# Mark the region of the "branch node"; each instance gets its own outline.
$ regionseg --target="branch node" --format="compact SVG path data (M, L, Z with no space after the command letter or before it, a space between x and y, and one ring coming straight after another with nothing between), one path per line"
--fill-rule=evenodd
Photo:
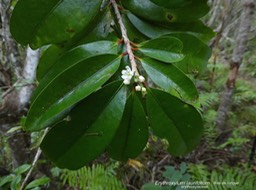
M128 55L128 52L124 52L121 54L123 58L125 56Z
M124 39L122 38L118 40L118 43L119 45L124 43Z

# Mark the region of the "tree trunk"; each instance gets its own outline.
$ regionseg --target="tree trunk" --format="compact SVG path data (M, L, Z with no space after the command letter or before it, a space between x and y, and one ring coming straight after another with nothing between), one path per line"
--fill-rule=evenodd
M6 131L15 126L19 125L20 119L24 114L26 114L31 94L34 88L34 84L36 69L39 57L39 51L34 51L29 48L27 48L25 55L25 60L20 56L19 47L18 45L11 36L9 29L10 11L10 0L1 0L0 6L1 24L0 33L1 31L0 42L0 47L1 51L0 56L0 87L3 91L2 98L0 102L0 130L6 135ZM8 138L9 145L11 149L12 157L12 166L15 167L22 164L30 162L33 155L30 154L30 140L29 135L24 132L20 131L21 132L16 132L9 137Z
M224 141L227 136L227 128L226 124L228 118L228 114L230 110L232 103L232 98L234 94L235 90L236 79L238 74L239 68L242 62L244 54L245 53L248 39L248 36L250 32L250 28L252 23L253 18L253 14L255 6L254 0L245 0L244 6L241 15L240 20L240 24L236 38L235 43L236 41L235 46L230 63L230 67L225 89L218 111L217 115L216 124L218 130L221 135L220 134L219 141L220 143Z

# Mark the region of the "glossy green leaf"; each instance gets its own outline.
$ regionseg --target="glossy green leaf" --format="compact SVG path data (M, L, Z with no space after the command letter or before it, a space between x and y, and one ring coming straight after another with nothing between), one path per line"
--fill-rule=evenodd
M61 52L61 49L56 46L50 46L41 57L37 71L37 79L40 81L46 74L48 75L44 78L47 78L45 84L47 84L55 77L60 73L64 71L68 68L88 58L96 55L107 54L117 54L117 49L118 43L113 41L96 41L98 42L94 42L78 46L64 53Z
M45 50L40 60L39 66L37 72L37 79L40 80L43 76L51 67L62 55L66 54L69 50L85 44L101 40L104 40L108 38L110 24L108 23L112 20L109 19L108 11L103 11L103 13L100 13L94 20L95 24L90 25L90 29L89 30L77 35L76 36L75 38L65 44L57 45L52 45Z
M35 130L39 130L48 126L60 119L64 113L76 103L89 95L103 85L117 70L120 64L120 59L122 58L115 55L100 55L98 56L92 57L82 61L68 68L61 73L57 76L47 85L45 85L45 88L41 90L39 94L35 97L29 110L25 124L25 129L31 131Z
M167 93L159 90L153 89L148 89L147 100L147 110L149 121L155 135L159 136L160 138L164 138L168 140L169 144L168 150L172 155L177 156L184 155L188 153L193 150L200 141L203 129L202 119L200 114L198 112L194 107Z
M15 169L14 172L16 175L20 175L24 173L30 169L31 167L31 165L29 164L25 164L23 165L22 165Z
M148 39L148 37L147 37L137 30L133 25L128 18L126 14L122 14L122 19L126 29L127 30L128 38L132 41L136 43L138 43L144 41Z
M51 68L56 62L63 54L65 51L60 47L56 45L52 45L47 48L40 54L42 54L39 60L39 65L38 63L36 75L38 81L40 82L44 76Z
M204 24L202 21L198 20L199 21L195 21L187 23L173 23L168 26L169 29L172 30L172 33L176 33L179 32L188 34L192 35L196 37L205 43L208 44L208 43L215 35L215 34L212 29L205 25Z
M171 31L167 28L162 27L143 20L139 18L133 14L129 12L126 13L126 14L130 21L136 29L142 33L144 35L150 38L154 38L161 37L163 35L165 35L171 33Z
M169 22L173 19L169 19L169 15L171 14L168 9L163 9L163 8L153 3L149 0L122 0L122 2L123 6L134 14L140 17L150 21L159 22Z
M169 63L177 62L182 60L184 57L182 53L181 53L183 46L182 42L178 39L173 37L162 37L160 38L159 38L147 41L141 44L140 48L139 49L143 54L149 57L162 61Z
M85 35L86 34L81 35L81 41L79 38L77 41L78 45L92 42L101 40L105 40L108 39L109 34L111 30L111 22L112 22L110 10L109 12L108 9L104 9L97 16L97 20L94 19L93 22L96 22L94 27L88 29L88 33Z
M186 73L193 73L197 74L198 73L202 73L206 68L209 57L210 59L211 53L211 48L210 48L200 40L194 36L189 34L181 33L178 33L170 35L176 37L182 41L183 45L183 49L182 51L185 56L185 58L179 62L175 63L176 66Z
M153 24L149 22L143 20L128 12L126 13L129 19L136 29L146 36L150 38L155 38L160 37L164 35L180 32L188 33L193 35L205 42L207 42L216 34L210 28L204 25L201 21L197 21L186 23L171 23L168 25L163 25Z
M122 0L122 3L126 9L127 9L139 17L149 21L166 23L175 22L189 22L194 21L202 17L209 12L209 8L207 4L207 0L192 0L188 2L181 2L183 6L178 6L177 7L177 2L168 1L172 3L161 0L160 1L156 0L152 2L150 1L152 0ZM176 7L172 7L173 3L176 3ZM162 5L163 6L158 6L158 5Z
M154 3L155 3L155 4L163 7L172 8L177 8L182 7L188 4L191 4L191 0L168 0L170 1L166 0L149 0Z
M41 147L45 155L53 161L57 166L62 168L77 169L96 158L104 151L111 141L114 136L119 125L124 111L127 94L126 87L121 87L122 81L109 84L85 99L81 102L70 112L69 119L58 124L53 128L51 129L42 142Z
M147 144L149 132L148 131L148 125L146 115L142 106L136 94L132 94L128 99L126 103L125 110L119 127L116 133L114 138L108 148L108 151L111 157L116 160L120 160L124 161L132 158L136 158L142 151Z
M155 4L169 9L171 14L173 17L173 22L189 22L200 18L207 14L209 11L209 7L207 4L207 0L178 0L172 1L174 0L169 1L163 0L149 0L151 1L155 3Z
M41 186L48 184L50 182L50 178L46 177L42 177L40 178L30 182L26 187L25 189L28 190L26 189L30 189Z
M206 0L193 0L188 3L182 7L171 9L171 11L173 14L174 19L172 20L175 22L190 22L199 19L204 16L208 13L210 9L208 5L208 1Z
M16 5L11 18L10 28L12 34L17 41L23 45L30 44L32 48L37 48L43 45L54 43L62 43L67 41L73 38L77 34L85 30L93 20L100 10L100 6L103 0L89 0L85 1L81 0L35 0L20 0Z
M142 65L145 70L149 76L153 81L153 82L166 91L171 93L175 90L182 98L186 100L195 101L198 97L198 93L196 88L193 82L180 70L174 65L172 64L168 64L151 59L147 58L141 60Z

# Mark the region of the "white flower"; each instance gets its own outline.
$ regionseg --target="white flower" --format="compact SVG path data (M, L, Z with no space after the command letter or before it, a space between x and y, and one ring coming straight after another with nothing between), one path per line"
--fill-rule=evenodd
M125 67L127 71L131 71L131 68L128 66Z
M146 88L144 87L143 86L141 90L144 94L146 92Z
M139 82L145 82L145 79L141 74L138 79L139 79Z
M136 91L141 91L142 89L140 85L137 85L135 88Z
M130 80L125 79L123 82L125 85L129 85L130 84Z
M126 68L126 70L122 70L121 74L122 72L122 74L121 78L124 79L123 83L127 85L130 84L130 80L131 80L134 74L134 73L129 66L124 67Z

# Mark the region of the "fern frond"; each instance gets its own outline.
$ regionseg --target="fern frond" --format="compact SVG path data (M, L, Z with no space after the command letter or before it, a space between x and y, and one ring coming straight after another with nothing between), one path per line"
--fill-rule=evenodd
M189 165L189 172L191 175L193 180L198 181L204 181L211 182L211 186L210 184L208 188L210 190L256 190L256 174L248 169L249 168L242 167L244 168L237 168L239 167L231 168L226 166L224 167L220 170L214 170L210 172L206 165Z
M88 190L86 189L95 190L123 190L125 189L122 183L114 176L113 167L111 166L106 168L101 165L92 165L92 167L84 167L78 170L74 171L68 170L64 170L61 176L61 178L63 182L63 184L67 184L71 187L78 188L82 190Z

